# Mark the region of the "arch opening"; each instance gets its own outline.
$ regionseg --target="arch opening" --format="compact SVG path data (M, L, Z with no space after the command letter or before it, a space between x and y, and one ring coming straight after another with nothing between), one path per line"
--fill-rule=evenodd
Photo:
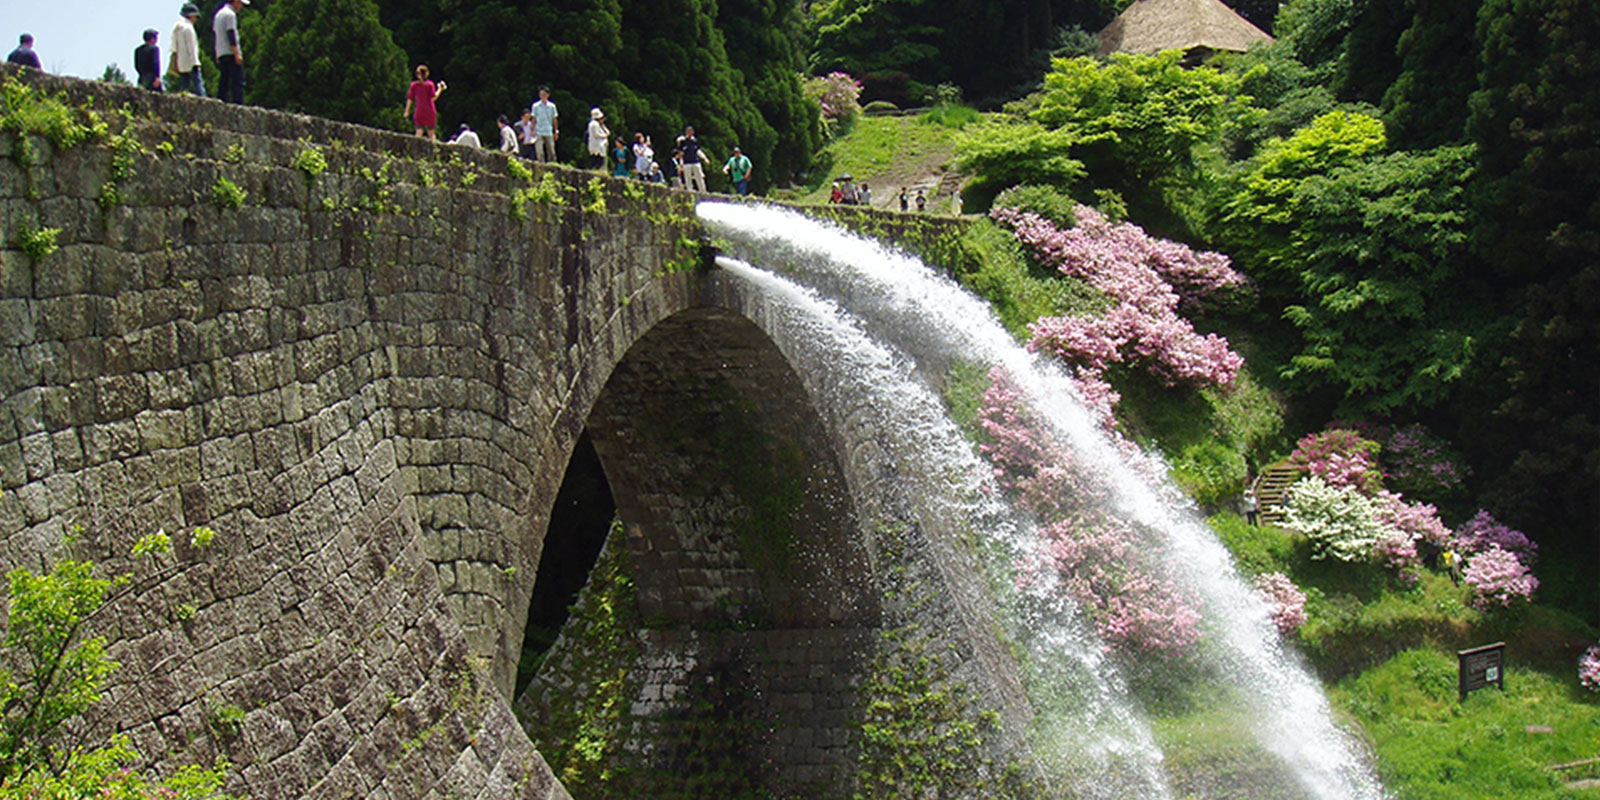
M577 441L551 510L535 582L529 602L513 696L522 694L564 626L601 552L616 513L615 501L590 435L585 431Z
M830 796L848 785L857 753L852 724L856 691L878 635L879 605L840 462L798 377L774 344L754 323L730 311L701 308L679 313L655 326L621 359L593 406L584 429L615 498L617 522L592 570L565 562L549 538L536 581L544 583L546 570L587 572L587 582L553 646L517 693L516 710L529 734L576 797L674 796Z

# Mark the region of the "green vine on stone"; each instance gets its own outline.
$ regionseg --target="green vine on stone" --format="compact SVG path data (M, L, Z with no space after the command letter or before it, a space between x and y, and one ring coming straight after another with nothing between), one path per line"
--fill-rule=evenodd
M212 188L212 200L218 207L231 210L237 210L243 206L248 196L248 192L227 178L219 175Z
M321 149L307 143L305 147L298 152L292 162L292 166L303 173L308 188L314 185L316 180L327 168L327 159Z
M57 238L61 232L61 228L33 227L23 223L18 226L14 241L17 247L36 263L58 250Z

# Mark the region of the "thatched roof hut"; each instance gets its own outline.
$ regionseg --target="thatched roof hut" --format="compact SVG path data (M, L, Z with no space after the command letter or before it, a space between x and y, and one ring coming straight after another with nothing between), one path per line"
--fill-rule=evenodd
M1146 54L1175 49L1201 59L1216 51L1244 52L1254 43L1272 41L1271 37L1239 15L1219 0L1137 0L1098 34L1101 55L1117 52Z

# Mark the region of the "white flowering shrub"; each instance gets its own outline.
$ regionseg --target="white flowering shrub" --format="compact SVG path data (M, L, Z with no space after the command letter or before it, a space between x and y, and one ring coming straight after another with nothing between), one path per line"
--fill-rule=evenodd
M1378 505L1352 488L1332 486L1317 476L1302 479L1291 486L1286 497L1284 527L1306 536L1312 545L1312 559L1332 558L1347 562L1360 562L1369 560L1377 554L1380 542L1387 542L1395 537L1394 530L1382 522Z

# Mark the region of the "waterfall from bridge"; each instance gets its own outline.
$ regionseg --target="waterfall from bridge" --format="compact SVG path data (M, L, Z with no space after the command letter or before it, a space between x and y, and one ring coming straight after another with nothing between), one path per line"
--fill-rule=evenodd
M1260 775L1262 796L1350 800L1385 798L1359 743L1336 725L1320 686L1293 652L1285 648L1260 596L1241 579L1228 552L1169 479L1159 461L1109 436L1062 369L1018 346L984 302L918 260L793 212L760 206L702 203L697 212L714 231L732 242L721 267L772 300L774 317L804 333L789 341L811 341L819 350L804 360L825 370L827 391L857 394L845 407L875 407L886 448L933 513L956 515L981 537L1012 634L1022 644L1031 700L1039 716L1029 734L1033 749L1071 797L1172 797L1164 756L1129 679L1162 671L1167 664L1115 656L1059 586L1048 543L1022 508L1007 505L989 467L963 438L932 387L956 363L1001 368L1023 404L1070 453L1075 468L1092 472L1098 491L1096 513L1142 531L1156 543L1149 555L1159 576L1198 602L1200 635L1182 669L1220 698L1208 712L1230 721L1270 765ZM1239 787L1190 785L1183 792L1202 796Z

